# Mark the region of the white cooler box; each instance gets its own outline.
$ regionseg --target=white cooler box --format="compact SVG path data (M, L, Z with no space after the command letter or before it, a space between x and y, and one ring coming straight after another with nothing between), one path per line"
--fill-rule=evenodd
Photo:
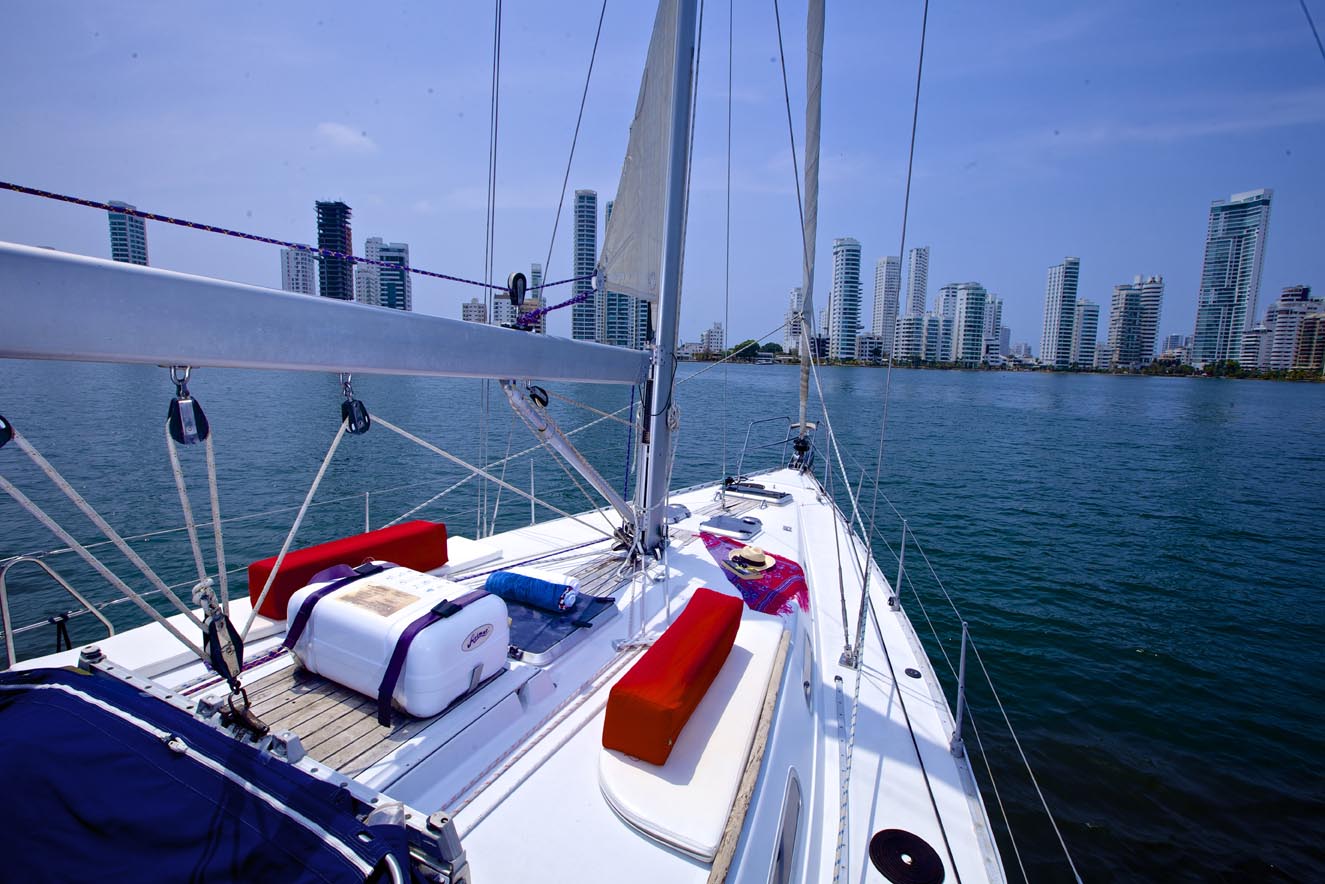
M397 566L359 579L319 600L293 650L307 670L375 699L398 640L407 626L445 600L454 600L469 592L458 583ZM414 635L393 694L394 706L415 717L435 716L478 683L496 674L506 663L509 645L509 624L506 603L496 595L487 595L469 604L450 617L432 623ZM287 624L292 623L310 593L326 585L320 582L300 589L289 600Z

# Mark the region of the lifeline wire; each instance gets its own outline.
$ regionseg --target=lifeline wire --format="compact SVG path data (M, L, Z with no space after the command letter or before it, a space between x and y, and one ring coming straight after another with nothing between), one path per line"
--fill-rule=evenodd
M144 211L125 206L115 206L105 203L33 188L9 182L0 181L0 190L4 190L140 218L287 248L316 255L362 264L399 270L401 265L307 245L200 223ZM443 273L406 266L402 268L413 274L490 289L505 290L506 286L487 283ZM591 275L543 283L542 288L558 286L593 279Z

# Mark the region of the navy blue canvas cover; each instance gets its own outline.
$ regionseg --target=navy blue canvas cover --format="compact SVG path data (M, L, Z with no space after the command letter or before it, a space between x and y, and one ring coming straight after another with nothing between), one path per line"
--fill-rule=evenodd
M354 815L349 794L221 732L107 674L68 669L43 669L0 674L0 858L0 880L33 882L44 881L334 882L363 881L382 872L384 857L392 853L409 875L406 833L398 826L365 827ZM177 737L190 750L182 754L167 744Z

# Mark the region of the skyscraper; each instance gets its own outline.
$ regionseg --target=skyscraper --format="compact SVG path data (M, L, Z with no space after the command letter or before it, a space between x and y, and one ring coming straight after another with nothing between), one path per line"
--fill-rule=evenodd
M583 302L574 304L572 308L572 339L595 341L599 339L598 308L591 280L577 278L594 275L597 257L597 193L592 190L577 190L575 194L572 276L578 279L572 285L572 296L588 295Z
M884 352L891 352L895 336L895 330L899 306L901 278L901 265L900 258L893 256L877 259L875 271L873 315L871 327L872 333L882 339Z
M1158 327L1161 314L1164 291L1163 277L1158 275L1137 278L1141 287L1141 312L1139 341L1141 349L1141 365L1147 365L1153 362L1158 338Z
M967 282L944 287L945 291L950 288L954 290L953 306L951 355L947 359L967 367L976 367L984 359L986 334L986 314L989 296L985 288L976 282Z
M940 287L936 299L934 312L943 318L955 321L956 315L958 292L961 284L951 283Z
M1074 329L1076 300L1079 277L1079 258L1067 257L1062 264L1052 266L1048 269L1040 359L1044 365L1058 369L1066 369L1070 366Z
M1242 334L1253 324L1257 302L1268 229L1272 190L1262 189L1232 195L1229 199L1211 202L1192 348L1192 362L1199 367L1207 363L1236 358L1240 354Z
M351 256L353 251L350 220L351 208L342 201L316 201L316 207L319 248ZM321 296L349 301L354 299L353 263L346 259L322 255L317 258L319 265L319 292Z
M920 317L924 315L927 298L927 286L930 252L930 248L926 246L911 249L908 254L907 301L907 315Z
M381 306L381 268L372 264L358 264L354 266L355 300L359 303L375 306ZM365 240L364 257L373 261L381 260L381 252L384 242L380 237L370 237Z
M289 248L281 250L282 290L310 295L316 295L316 278L315 259L311 252Z
M833 243L833 276L830 297L828 330L830 359L852 360L855 355L855 339L861 324L860 244L853 237L836 238Z
M801 312L803 308L803 291L801 287L795 287L790 290L789 306L785 316L783 348L787 352L799 352L801 345Z
M1295 357L1303 320L1308 314L1321 312L1325 307L1321 300L1311 298L1309 285L1292 285L1284 288L1279 299L1267 308L1265 324L1270 331L1267 364L1259 367L1275 370L1288 370L1294 367Z
M1075 309L1073 341L1069 361L1072 366L1084 368L1093 368L1095 363L1100 311L1100 307L1098 303L1085 299L1078 299Z
M380 306L405 311L412 311L412 282L409 270L409 247L407 243L384 243L380 248L380 260L390 265L389 267L379 267Z
M1007 328L1001 325L1003 300L991 292L987 297L985 312L984 341L984 355L985 361L994 364L1001 364L1006 351L1003 332Z
M140 265L149 265L144 220L140 217L122 212L109 211L108 215L111 246L111 257L115 261ZM136 209L132 205L122 202L110 201L109 206L127 209Z
M1153 361L1164 288L1163 278L1159 276L1146 276L1137 275L1132 283L1115 285L1112 298L1108 341L1115 367L1138 368L1149 364Z

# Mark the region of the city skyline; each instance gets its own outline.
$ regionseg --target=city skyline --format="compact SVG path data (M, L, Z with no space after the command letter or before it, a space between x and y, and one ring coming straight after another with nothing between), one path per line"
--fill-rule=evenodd
M1314 220L1325 182L1315 161L1325 140L1325 89L1319 78L1320 57L1298 9L1232 3L1081 8L1034 2L1011 9L937 7L931 11L907 243L933 244L936 278L978 281L1004 298L1004 320L1017 339L1038 340L1045 267L1070 253L1083 256L1080 295L1107 304L1112 287L1143 269L1166 276L1162 333L1190 333L1201 273L1201 231L1212 197L1273 186L1275 238L1266 254L1261 288L1267 293L1325 276ZM482 279L491 51L471 35L491 31L490 14L474 8L412 10L405 33L370 35L308 2L267 10L168 10L146 19L117 16L112 9L41 4L16 11L0 40L13 71L0 88L14 116L0 154L8 179L90 198L118 197L145 209L308 244L307 206L315 199L339 198L355 208L355 226L410 243L415 266ZM824 144L815 310L828 299L831 239L848 234L860 239L868 260L897 253L908 140L882 122L909 114L909 88L885 88L913 81L920 9L860 6L843 15L830 11L825 47ZM732 339L763 336L789 285L800 284L800 247L775 34L764 11L737 9L732 205ZM494 265L498 276L545 260L589 52L552 51L542 34L594 31L598 9L533 7L506 34L504 82ZM724 266L725 20L706 21L681 332L692 339L715 315L706 301ZM570 181L613 199L652 12L633 5L609 10ZM149 223L153 266L273 287L273 249ZM0 193L0 239L106 256L104 214ZM416 280L415 310L450 317L475 292L464 285ZM571 193L567 193L547 278L570 277ZM338 105L291 104L283 95L318 92L332 66L344 73ZM803 98L803 43L786 42L793 107ZM856 83L880 89L875 112L860 113ZM549 317L550 333L569 336L570 309ZM513 131L545 132L541 151L530 151Z

